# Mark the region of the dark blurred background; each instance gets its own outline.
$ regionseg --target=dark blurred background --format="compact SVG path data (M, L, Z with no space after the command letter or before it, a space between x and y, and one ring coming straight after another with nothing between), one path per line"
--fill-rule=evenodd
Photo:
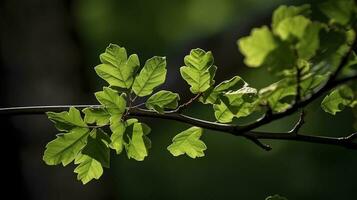
M242 64L243 59L236 46L237 39L250 33L251 28L270 23L272 11L280 4L298 5L304 2L315 4L317 2L294 0L190 0L152 1L92 0L1 0L0 5L1 54L0 61L0 107L35 105L96 104L93 94L105 84L95 73L93 67L99 63L98 56L109 43L116 43L127 48L129 53L138 53L142 63L153 55L168 56L168 80L161 88L169 88L181 94L183 101L191 98L187 84L179 77L179 68L183 63L183 57L193 48L199 47L213 52L218 69L215 79L219 82L238 74L255 87L262 87L275 80L263 69L249 69ZM185 156L174 158L166 149L174 135L188 127L187 125L169 121L142 119L153 128L151 135L153 147L148 158L143 162L128 160L124 154L118 156L112 155L111 168L106 170L100 181L92 181L84 187L76 178L73 165L64 168L60 166L46 166L42 159L45 144L55 138L56 130L44 115L9 117L1 116L2 180L4 192L1 196L10 195L11 199L61 200L90 199L226 199L263 200L266 196L278 193L292 200L313 199L356 199L357 152L333 146L281 141L265 141L273 146L272 152L265 152L247 140L213 131L206 131L203 138L208 147L205 157L193 160ZM333 117L322 112L319 107L320 99L307 108L307 118L302 133L342 136L352 132L352 113L346 111ZM264 127L268 131L287 131L297 119L296 115ZM213 120L212 109L196 104L187 114Z

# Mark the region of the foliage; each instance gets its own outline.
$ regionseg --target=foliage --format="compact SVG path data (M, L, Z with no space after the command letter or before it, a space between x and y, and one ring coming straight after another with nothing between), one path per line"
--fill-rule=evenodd
M194 97L187 102L179 104L180 95L171 91L162 90L152 94L154 90L166 81L166 58L155 56L147 60L142 68L137 54L128 55L125 48L111 43L100 56L101 64L95 67L96 74L109 84L94 94L101 106L83 108L83 117L80 111L73 107L67 112L47 112L48 117L60 132L55 139L47 144L43 159L49 165L61 164L65 166L73 161L77 166L74 171L84 185L93 179L99 179L103 172L103 167L110 168L110 149L115 150L116 154L121 154L124 149L129 159L142 161L148 156L151 142L148 136L151 131L150 127L132 116L136 113L145 112L155 116L169 116L183 120L180 112L196 100L211 108L219 126L224 130L234 119L238 119L262 112L267 115L282 114L301 102L308 101L310 97L335 80L337 74L344 67L343 76L353 76L357 73L356 68L357 58L353 51L348 58L348 62L342 67L344 56L348 54L355 39L354 25L357 14L357 9L353 0L330 1L320 4L319 9L326 17L319 20L313 17L310 5L294 6L281 6L274 11L271 27L265 26L253 29L250 34L237 41L238 48L245 57L244 62L249 67L265 67L279 80L263 88L257 89L252 87L238 75L216 85L214 79L217 68L212 52L196 48L184 57L184 65L180 69L181 76L187 83ZM193 126L176 135L167 149L174 156L186 155L192 158L203 157L207 147L201 139L203 127ZM334 115L346 107L357 108L357 90L347 81L329 92L321 104L323 110ZM286 199L275 194L267 199ZM145 96L144 103L136 104L136 100ZM264 147L257 139L243 135ZM143 104L148 110L142 109ZM197 124L204 123L198 120Z

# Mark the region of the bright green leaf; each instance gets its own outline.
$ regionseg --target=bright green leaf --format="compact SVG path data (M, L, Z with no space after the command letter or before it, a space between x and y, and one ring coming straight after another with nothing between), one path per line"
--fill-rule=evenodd
M295 39L293 38L301 39L304 35L306 27L312 22L308 19L302 16L296 16L294 17L286 18L280 22L276 29L276 33L281 37L281 39L286 40Z
M184 60L185 66L181 67L180 70L181 75L186 82L191 86L190 91L195 94L204 92L211 87L214 83L213 77L214 78L217 67L213 65L214 61L211 51L207 52L199 48L191 50L190 55L185 56Z
M322 27L322 25L318 23L314 22L309 24L308 24L305 30L303 35L300 39L299 42L296 47L299 55L299 58L308 60L314 56L320 45L320 41L319 34Z
M148 148L152 147L151 146L151 143L149 139L146 135L150 134L151 129L146 124L142 123L134 123L132 127L132 135L130 139L129 137L129 143L125 145L127 153L129 159L132 158L138 161L143 161L144 159L148 154Z
M261 100L263 103L267 103L272 110L276 112L282 112L289 108L291 103L289 102L285 102L284 100L289 97L295 96L296 94L296 85L289 79L284 79L280 81L279 81L268 86L260 90L259 92Z
M103 130L99 129L98 130L94 129L93 129L89 137L88 137L86 146L82 149L82 154L86 155L94 159L100 163L104 167L109 168L110 166L110 150L108 146L110 142L110 138L109 137Z
M162 90L152 95L146 102L146 104L145 104L148 109L152 109L160 113L162 113L166 107L167 110L168 109L173 109L177 108L178 104L178 100L180 99L179 95L177 93L169 92L171 91Z
M78 154L86 144L87 140L87 136L89 135L89 128L82 128L78 127L70 130L69 133L61 134L57 135L57 138L46 145L46 149L44 153L43 160L49 165L56 165L61 163L65 166L74 160Z
M250 36L244 37L238 40L238 45L241 52L245 57L244 61L247 66L251 67L260 67L264 62L269 53L270 53L275 49L277 48L277 44L276 40L274 36L268 28L267 26L264 26L260 28L255 28L251 31L251 35Z
M136 95L141 97L146 96L152 93L154 88L164 83L166 78L166 58L164 57L160 57L156 56L152 58L148 60L147 60L143 68L135 79L132 88Z
M74 128L77 127L87 127L86 123L83 120L80 113L76 108L72 107L71 107L68 112L66 111L58 113L52 112L48 112L46 113L49 119L53 122L54 122L56 128L60 131L69 131Z
M106 87L104 87L103 90L104 91L96 92L95 95L97 99L106 109L109 113L111 115L116 115L120 116L125 112L126 106L125 94L124 93L120 95L118 93L116 90Z
M200 140L203 131L202 128L196 127L192 127L180 133L174 137L172 141L173 143L167 148L173 156L178 156L183 154L187 154L190 158L202 157L204 156L204 152L207 148L204 142Z
M103 173L103 169L101 163L96 160L86 155L80 154L78 154L75 160L75 164L80 164L75 168L74 172L77 173L77 180L81 180L84 185L93 179L97 179L97 180L101 177Z
M282 21L287 18L293 17L299 15L309 16L311 12L310 5L306 4L299 6L289 6L283 5L276 9L273 14L272 21L272 27L274 31L277 28L281 21Z
M244 87L236 91L233 91L225 93L221 99L220 103L213 106L215 112L214 113L217 120L222 123L227 123L232 121L233 117L237 117L238 118L247 116L251 114L255 111L258 101L257 90L253 88L248 87Z
M234 76L234 77L228 80L222 82L215 87L210 89L203 93L204 94L200 97L200 101L205 104L215 104L219 95L224 92L226 91L235 90L239 89L247 85L247 84L242 78L238 76Z
M109 122L110 115L105 108L86 108L81 111L84 113L85 113L84 121L90 124L95 123L99 126L107 125Z
M105 53L100 55L100 59L103 64L98 65L95 70L98 75L99 76L110 84L110 86L116 86L121 88L125 88L129 89L133 82L135 74L140 65L138 57L135 53L127 58L127 54L125 48L120 47L114 44L110 44L106 49Z
M111 142L109 146L113 149L116 150L116 153L119 154L122 152L123 148L126 143L123 138L125 133L127 132L127 127L131 126L139 120L135 119L129 119L123 122L121 119L113 117L112 117L110 121L110 128L112 132L111 138Z
M334 115L338 112L342 111L346 106L353 106L354 96L353 92L351 88L347 86L342 86L334 90L328 95L324 98L321 104L321 106L324 111Z

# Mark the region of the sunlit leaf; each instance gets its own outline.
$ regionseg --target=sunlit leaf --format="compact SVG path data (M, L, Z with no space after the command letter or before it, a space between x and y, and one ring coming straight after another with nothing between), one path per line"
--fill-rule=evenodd
M148 60L147 60L144 66L141 70L139 74L135 79L132 88L135 94L140 97L150 95L153 91L153 89L165 82L167 69L166 71L166 58L164 57L160 57L156 56L152 58Z
M195 49L191 50L190 55L185 56L184 60L185 66L181 67L180 70L181 75L186 82L191 86L190 91L195 94L199 93L204 92L211 87L214 83L213 77L214 78L217 67L213 65L214 61L211 51L207 52L201 49Z
M328 95L324 98L321 104L322 109L326 112L331 114L334 115L338 112L342 111L346 106L354 106L354 94L351 88L347 86L342 86L334 90Z
M90 107L82 110L82 111L85 115L84 120L85 122L90 124L94 123L98 125L99 126L107 125L109 122L110 115L105 108L90 108Z
M298 15L309 16L311 12L310 5L306 4L299 6L288 6L284 5L280 6L274 11L272 19L272 26L273 30L277 30L276 29L280 23L282 21L287 18L293 17Z
M122 120L114 117L112 117L111 120L110 124L110 128L112 132L111 138L111 142L109 146L116 151L117 154L120 154L122 151L126 142L124 141L124 137L125 133L128 132L127 129L127 128L131 126L139 120L135 119L129 119L123 122ZM126 134L127 136L129 133Z
M52 112L48 112L46 113L48 117L54 124L56 128L60 131L68 131L74 128L79 127L87 127L86 123L83 120L80 113L76 108L72 107L71 107L68 112L66 111L58 113Z
M100 59L103 64L101 64L95 67L96 73L103 79L108 82L110 86L116 86L121 88L125 88L129 89L133 82L135 74L140 65L138 57L136 54L131 55L127 59L127 54L125 48L119 46L114 44L110 44L106 49L106 51L100 55Z
M84 128L78 127L70 130L69 133L59 134L56 139L50 142L46 145L46 149L44 153L43 160L49 165L56 165L62 163L63 166L65 166L74 160L78 154L86 144L89 133L89 128Z
M162 90L152 95L146 102L146 104L145 104L148 109L152 109L160 113L161 113L165 110L163 109L173 109L177 108L178 104L179 96L177 93L169 92L171 91Z
M120 116L125 112L126 104L125 95L124 93L120 95L119 94L116 90L106 87L104 87L103 90L104 91L96 92L95 95L97 99L106 109L109 113L111 115L116 115Z
M150 133L151 129L146 124L142 123L134 123L132 127L132 134L130 138L128 144L125 145L127 153L128 158L132 158L138 161L143 161L144 159L148 154L148 150L151 146L151 143L147 136Z
M174 137L172 141L173 143L167 148L170 152L172 155L177 156L181 155L186 154L191 158L202 157L204 156L204 152L207 148L205 144L200 138L203 132L202 128L196 127L192 127L180 133Z
M97 180L101 177L103 173L103 169L101 163L96 160L86 155L80 154L79 153L75 159L75 164L79 164L78 165L75 169L74 172L77 173L77 180L81 180L84 185L93 179L97 179Z
M304 17L299 15L299 16L292 17L288 18L285 19L280 22L276 29L276 33L284 40L290 40L295 38L300 39L304 36L305 31L306 27L312 22L310 20Z

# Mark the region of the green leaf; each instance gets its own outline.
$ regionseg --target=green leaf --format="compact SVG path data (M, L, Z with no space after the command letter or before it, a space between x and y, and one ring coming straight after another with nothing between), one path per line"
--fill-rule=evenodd
M352 17L356 12L357 10L356 5L354 0L330 0L328 1L323 3L319 5L320 10L327 16L329 17L332 23L334 22L338 23L342 25L346 25L350 22Z
M109 113L111 115L117 115L121 117L121 115L125 112L126 106L126 101L125 99L126 97L124 93L120 95L118 93L116 90L106 87L104 87L103 90L104 91L96 92L95 95L97 99L106 109Z
M86 155L94 159L100 163L104 167L109 168L110 166L110 150L108 146L110 142L110 138L109 137L103 130L99 129L98 130L94 129L91 132L89 137L88 137L86 146L82 149L82 154Z
M276 112L282 112L289 108L291 103L289 102L285 102L284 100L289 97L295 96L296 94L296 86L293 81L289 80L291 79L286 78L270 85L269 86L264 88L259 91L260 99L262 102L268 104L271 109Z
M256 28L252 29L251 34L250 36L244 37L238 40L238 45L241 52L245 57L244 61L247 66L252 67L258 67L262 66L265 60L269 53L270 53L275 49L277 48L277 43L275 38L267 26L264 26L260 28Z
M273 30L277 30L276 29L280 23L282 21L287 18L290 18L299 15L309 16L311 12L310 5L306 4L299 6L289 6L283 5L276 9L273 14L272 21L272 26Z
M238 76L234 76L234 77L228 80L224 81L219 84L214 88L212 88L203 93L199 100L203 103L206 104L215 104L217 100L218 96L224 92L231 90L236 90L243 87L247 85L247 84L242 78Z
M130 55L128 59L127 56L126 49L114 44L110 44L106 49L106 51L100 55L100 59L103 64L101 64L95 67L96 73L103 79L108 82L110 86L116 86L121 88L125 88L129 89L133 82L136 72L140 65L138 57L136 54Z
M305 30L303 35L300 39L298 44L296 46L297 51L299 56L299 58L308 60L314 56L320 45L320 40L319 35L321 28L322 30L322 25L316 22L315 22L308 24Z
M98 125L99 126L103 126L108 124L109 122L110 115L105 108L86 108L81 111L84 113L85 113L84 121L87 123L91 124L94 123Z
M318 87L323 83L329 78L329 73L323 74L308 73L301 78L300 85L300 90L301 97L303 97L307 95L312 93L314 89Z
M87 137L89 133L89 128L82 128L78 127L70 130L69 133L61 134L57 135L57 138L46 145L46 149L44 153L43 160L49 165L56 165L61 163L65 166L74 160L78 154L86 144L87 140Z
M79 127L87 127L87 125L83 120L80 113L76 108L72 107L69 110L69 112L66 111L58 113L52 112L48 112L46 113L48 117L54 124L56 128L60 131L68 131L74 128Z
M198 127L192 127L175 136L172 141L173 143L167 148L173 156L178 156L183 154L187 154L190 158L202 157L204 156L204 152L207 148L204 142L200 140L201 134L202 136L203 129Z
M238 118L247 116L251 114L255 111L258 101L257 90L253 88L248 87L244 87L236 91L233 91L225 93L221 99L220 103L213 106L215 113L214 113L217 120L222 123L227 123L232 121L233 117L237 117Z
M276 194L277 195L270 196L265 199L266 200L289 200L286 198L281 196Z
M321 106L324 111L333 115L337 114L336 113L341 111L347 106L353 107L354 101L354 96L353 92L351 88L347 86L342 86L334 90L328 95L324 98L321 104Z
M312 22L309 19L299 15L299 16L292 17L288 18L285 19L280 22L276 29L276 33L280 36L282 40L290 40L295 38L300 39L304 36L305 31L306 27Z
M217 67L213 65L214 61L212 54L209 50L208 52L198 48L190 51L189 55L185 56L184 60L185 66L181 67L180 70L181 75L186 82L191 86L190 91L194 94L205 92L208 88L209 89L214 83L213 77L214 78Z
M112 116L110 124L110 128L112 132L111 138L111 142L109 146L113 149L116 150L116 153L119 154L122 152L123 148L126 143L123 138L125 133L129 131L127 131L127 127L128 127L139 121L136 119L129 119L124 122L117 118L113 117ZM128 135L128 134L129 133L125 134Z
M125 145L127 153L129 159L132 158L138 161L143 161L144 159L148 154L148 148L152 147L151 146L151 143L149 139L146 135L150 134L151 129L146 124L142 123L134 123L132 127L132 136L133 137L129 138L129 143Z
M170 91L163 90L161 91L160 91L151 96L146 102L146 104L145 104L148 109L152 109L160 113L163 113L165 108L169 109L173 109L177 108L178 104L178 100L180 99L179 95Z
M138 76L135 78L132 89L136 95L141 97L146 96L152 93L154 88L164 83L166 78L166 58L164 57L160 57L156 56L152 58L148 60L147 60L143 68L140 72Z
M77 180L81 180L84 185L93 179L97 179L97 180L101 177L103 173L103 169L101 163L96 160L86 155L80 154L78 154L75 160L75 164L80 164L75 168L74 172L77 173Z

